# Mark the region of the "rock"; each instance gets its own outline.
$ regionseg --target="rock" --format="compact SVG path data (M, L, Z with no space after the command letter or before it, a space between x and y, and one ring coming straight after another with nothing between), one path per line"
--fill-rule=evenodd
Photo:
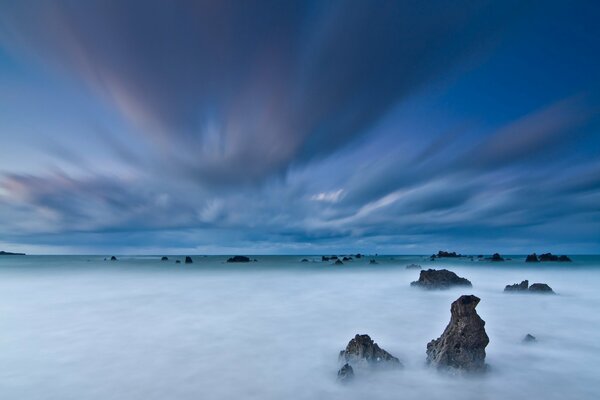
M532 253L526 257L525 262L539 262L539 260L536 254L537 253Z
M190 264L194 262L193 261L191 257L190 256L186 256L185 258L185 262L186 264Z
M529 292L539 293L548 294L555 294L555 293L550 286L544 283L533 283L529 288Z
M355 255L355 258L359 259L362 258L362 254L358 253Z
M310 261L309 260L305 258L301 260L302 263L306 263Z
M161 261L168 261L168 257L164 256L161 258Z
M457 252L449 252L440 250L437 254L432 255L431 258L451 258L464 257L460 254L455 253Z
M571 262L570 258L564 255L560 256L554 255L551 253L544 253L539 256L539 260L543 262L550 261Z
M343 367L338 371L337 376L337 380L342 383L346 383L350 381L354 378L354 372L352 367L347 363L345 363Z
M421 287L425 289L447 289L453 286L466 286L471 287L472 285L470 281L464 278L458 276L453 272L445 269L439 270L429 269L420 271L419 280L411 283L411 286Z
M329 257L325 256L322 256L322 261L329 261Z
M337 259L334 264L335 265L343 265L343 262L341 260Z
M338 258L338 256L333 255L329 257L329 260L337 260Z
M0 251L0 256L23 256L26 254L24 253L17 253L2 251Z
M506 285L504 291L505 292L509 292L526 291L528 290L529 284L528 280L525 280L520 283L521 284Z
M524 343L532 343L537 341L536 337L530 334L526 334L522 341Z
M344 257L343 257L342 261L350 261L353 259L351 258L346 256Z
M422 268L421 265L415 264L410 264L406 266L406 269L420 269Z
M182 262L180 260L176 260L175 262L176 264L180 264Z
M473 295L463 295L451 304L451 320L441 336L427 344L427 363L439 369L461 372L477 372L485 370L485 347L489 344L489 339L485 331L485 323L477 313L475 309L480 299Z
M352 339L351 339L345 349L340 352L339 358L347 363L352 365L367 366L371 367L376 366L384 366L401 367L402 365L398 359L379 347L368 335L357 335Z
M228 259L227 260L228 263L243 263L250 262L251 260L249 257L236 255L237 256L232 257Z
M491 258L491 261L504 261L504 258L498 253L494 253Z
M373 264L378 264L378 263L375 259L371 259L369 262L369 264L375 265Z
M558 261L561 262L572 262L572 261L569 257L565 255L560 255Z
M115 256L111 256L110 260L113 261L117 261L117 258Z

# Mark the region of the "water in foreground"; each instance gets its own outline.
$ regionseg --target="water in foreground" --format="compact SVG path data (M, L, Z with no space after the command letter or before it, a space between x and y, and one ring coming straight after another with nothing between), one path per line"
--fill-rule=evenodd
M174 399L476 399L600 399L600 381L597 377L600 354L600 258L580 256L565 264L525 264L522 259L500 263L451 260L423 261L423 257L379 257L379 265L368 265L368 259L356 260L339 267L320 262L300 263L301 257L257 257L260 262L240 265L223 264L224 257L194 257L194 265L160 261L160 257L120 257L118 262L103 261L103 257L6 257L0 258L0 398L4 400L55 399L120 399L127 400ZM439 336L450 319L450 303L462 294L474 294L483 299L476 310L485 321L490 343L486 351L490 372L481 377L459 378L439 374L425 366L425 343ZM337 354L356 333L366 333L405 364L405 369L359 375L351 385L336 383ZM446 267L471 280L474 288L427 292L408 286L419 274L418 270L405 270L405 265L414 262L438 268ZM559 295L503 294L504 285L525 280L548 283ZM529 332L539 340L527 346L520 341Z

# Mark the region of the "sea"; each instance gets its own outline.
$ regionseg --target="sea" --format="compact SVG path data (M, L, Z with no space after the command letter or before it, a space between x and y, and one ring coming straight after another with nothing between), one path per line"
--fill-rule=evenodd
M529 400L600 399L600 256L571 256L573 262L524 263L525 255L504 256L512 259L502 262L463 258L430 259L426 256L368 256L336 265L317 256L251 256L256 262L234 264L225 262L228 256L192 256L193 264L184 264L184 256L137 256L117 255L118 261L109 261L111 255L81 256L0 256L0 400L76 400L345 399L409 399ZM473 376L450 375L426 366L426 343L440 336L450 319L450 304L464 293L482 298L476 310L483 319L490 342L486 349L487 373ZM345 385L337 382L338 354L356 334L366 334L403 363L403 369L356 370L355 380ZM419 271L405 267L413 262L425 268L448 269L473 282L473 287L428 292L409 285L419 277ZM549 284L557 295L503 293L504 286L526 280ZM526 333L537 337L536 343L521 342Z

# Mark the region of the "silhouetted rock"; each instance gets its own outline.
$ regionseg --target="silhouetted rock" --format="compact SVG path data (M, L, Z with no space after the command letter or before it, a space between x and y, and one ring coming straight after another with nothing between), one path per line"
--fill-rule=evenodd
M337 260L338 258L338 256L333 255L329 257L329 260Z
M378 263L375 259L371 259L369 262L369 264L375 265L373 264L378 264Z
M342 383L346 383L350 381L354 378L354 372L352 367L347 363L338 371L337 376L337 380Z
M533 283L529 288L529 292L539 293L550 294L555 294L555 293L550 286L544 283Z
M422 268L421 265L415 264L410 264L406 266L406 269L420 269Z
M180 260L176 260L175 263L178 264L182 262Z
M565 255L560 255L558 261L561 262L570 262L572 261L569 257Z
M191 257L190 256L186 256L185 258L185 262L186 264L190 264L194 262L193 261Z
M2 251L0 251L0 256L23 256L26 254L24 253L17 253Z
M453 286L466 286L471 287L472 285L470 281L465 278L460 277L453 272L445 269L439 270L429 269L420 271L419 280L411 283L411 286L421 287L427 289L447 289Z
M506 292L510 292L527 291L529 286L529 284L528 280L525 280L518 284L508 285L506 285L504 291Z
M539 260L536 254L537 253L532 253L526 257L525 262L539 262Z
M346 256L344 257L343 257L342 261L350 261L353 259L351 258Z
M440 250L437 254L432 255L431 258L451 258L464 257L460 254L455 253L457 252L449 252Z
M161 258L161 261L168 261L168 257L164 256Z
M504 261L504 258L498 253L494 253L491 258L491 261Z
M243 263L250 262L251 260L249 257L236 255L237 256L231 257L228 259L227 260L228 263Z
M117 258L115 256L111 256L110 260L113 261L117 261Z
M379 347L368 335L359 335L357 334L348 344L344 350L340 351L339 359L352 365L373 366L384 366L401 367L402 365L398 359Z
M304 263L310 262L309 261L309 260L305 258L300 261Z
M337 259L334 264L335 265L343 265L343 262L341 260Z
M526 334L522 341L524 343L532 343L537 341L536 337L530 334Z
M427 363L439 369L454 371L476 372L485 370L485 347L489 344L489 339L485 331L485 323L477 313L475 309L480 299L473 295L463 295L451 304L451 320L441 336L427 344Z
M571 259L565 255L561 256L554 255L551 253L544 253L539 256L539 260L543 262L552 261L567 262L571 262Z
M359 259L362 258L362 254L358 253L355 255L355 258Z
M329 261L329 257L325 256L322 256L322 261Z

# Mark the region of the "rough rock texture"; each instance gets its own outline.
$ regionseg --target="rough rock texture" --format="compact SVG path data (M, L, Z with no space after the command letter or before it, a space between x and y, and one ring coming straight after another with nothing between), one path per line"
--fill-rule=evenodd
M415 264L410 264L406 266L406 269L418 269L420 270L422 268L421 265Z
M354 365L379 366L384 366L401 367L402 365L398 359L379 347L368 335L357 335L348 343L345 350L340 351L339 358L347 363Z
M113 261L117 261L117 258L115 256L111 256L110 260Z
M161 261L168 261L168 257L164 256L161 258Z
M231 257L226 261L229 263L242 263L249 262L251 261L249 257L236 255L237 256Z
M525 280L518 284L508 285L506 285L504 291L507 292L526 291L528 290L529 284L528 280Z
M191 257L190 256L186 256L185 259L185 263L188 264L193 263L193 261Z
M537 341L536 337L530 334L526 334L522 341L524 343L532 343Z
M472 285L470 281L464 278L458 276L453 272L445 269L439 270L429 269L420 271L419 280L411 283L411 286L421 287L427 289L447 289L453 286L466 286L471 287Z
M346 383L350 381L354 378L354 372L352 367L347 363L338 371L337 376L337 380L342 383Z
M539 293L550 294L555 294L555 293L550 286L544 283L533 283L529 288L529 292Z
M343 262L341 260L337 259L334 264L335 265L343 265Z
M539 260L536 253L532 253L526 257L525 262L539 262Z
M485 322L480 318L475 309L480 299L473 295L463 295L451 304L451 320L440 338L433 340L427 344L427 363L438 368L453 371L479 372L485 370L485 347L489 344L489 339L485 331Z

